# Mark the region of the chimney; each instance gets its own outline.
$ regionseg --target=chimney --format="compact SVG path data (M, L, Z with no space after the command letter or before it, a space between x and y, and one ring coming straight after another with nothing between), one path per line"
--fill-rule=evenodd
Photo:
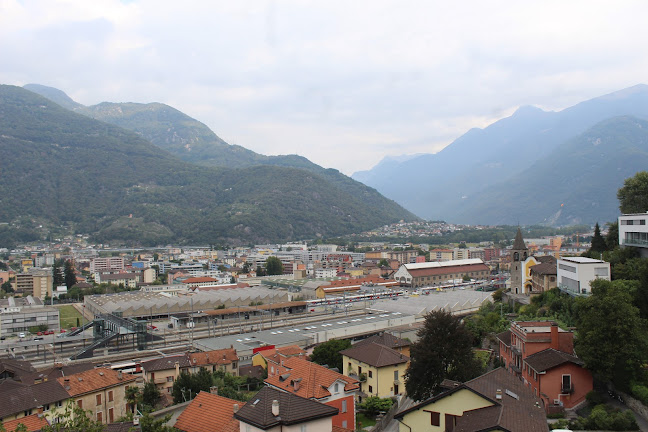
M233 407L233 411L234 413L238 412L239 408L239 404L234 404Z
M551 343L550 348L552 348L556 350L559 350L559 337L558 324L554 322L554 323L551 324Z
M37 412L38 414L42 414L44 410L44 407L41 405L37 407Z
M211 386L209 389L209 391L211 394L218 395L218 387L216 386Z
M279 415L279 401L277 400L273 400L272 403L272 407L271 411L273 416L278 417Z

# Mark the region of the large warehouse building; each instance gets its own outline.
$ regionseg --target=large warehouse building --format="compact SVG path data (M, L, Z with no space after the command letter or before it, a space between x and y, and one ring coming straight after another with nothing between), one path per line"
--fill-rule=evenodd
M485 265L481 259L466 259L464 260L454 260L442 262L431 262L407 264L403 264L395 273L393 278L402 285L417 287L429 286L447 284L462 278L466 275L474 279L484 279L489 275L490 271L489 267Z

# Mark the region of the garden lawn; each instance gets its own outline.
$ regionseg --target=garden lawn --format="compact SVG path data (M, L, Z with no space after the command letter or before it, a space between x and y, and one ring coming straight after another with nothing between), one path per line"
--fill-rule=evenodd
M71 305L64 305L58 307L60 316L60 326L63 330L63 328L68 329L72 327L77 327L77 317L80 324L84 323L81 313L77 311L75 307Z

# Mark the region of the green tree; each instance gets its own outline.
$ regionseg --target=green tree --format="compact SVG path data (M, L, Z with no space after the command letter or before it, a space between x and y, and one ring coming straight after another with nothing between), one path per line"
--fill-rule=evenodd
M608 232L605 238L606 246L606 250L612 250L618 246L619 246L619 236L618 221L616 222L612 222L607 224L608 228Z
M280 259L274 256L271 256L267 258L265 265L267 275L279 275L283 274L283 265L280 260Z
M591 244L590 252L602 252L606 250L607 246L606 241L601 234L600 228L598 222L597 222L595 226L594 235L592 239Z
M76 279L75 270L71 260L66 260L65 262L64 273L64 282L68 289L69 289L76 284Z
M633 296L639 282L621 280L611 281L597 279L591 283L592 295L584 301L579 310L578 331L575 343L575 350L591 372L603 380L611 380L625 388L631 380L637 378L647 358L648 344L645 321L640 317L638 308L633 304Z
M61 264L60 260L56 260L54 263L53 268L53 288L55 291L58 286L62 286L65 282L65 280L63 274L61 270Z
M174 427L166 425L171 419L171 414L161 418L157 418L153 417L150 413L145 413L140 419L140 425L142 432L173 432L177 431Z
M393 403L392 399L388 398L381 398L377 396L369 396L360 404L360 408L366 411L369 415L374 416L382 411L388 411L391 407Z
M419 340L410 346L410 364L405 375L407 394L415 400L423 400L436 394L443 379L451 379L463 382L480 374L481 368L472 350L473 335L465 328L460 317L454 316L448 312L442 310L431 312L425 315L424 326L416 332Z
M63 413L58 416L58 423L46 426L41 429L42 432L100 432L104 430L104 425L101 423L92 419L92 414L88 411L84 410L73 401L69 400Z
M332 339L315 347L311 356L311 361L321 365L326 365L331 368L335 367L342 372L343 368L343 360L340 352L351 347L351 342L348 340L336 339Z
M7 279L0 287L0 289L6 293L13 293L14 291L14 290L10 281L8 280Z
M617 193L617 197L619 201L621 213L645 213L648 209L648 171L640 171L632 177L627 178L624 182L624 186L619 189Z
M152 410L154 410L161 396L160 392L156 385L152 381L148 381L144 386L142 390L142 394L141 398L142 400L142 404L148 407ZM145 411L149 411L146 408Z
M378 267L389 267L389 263L385 258L381 258L379 262L378 263Z

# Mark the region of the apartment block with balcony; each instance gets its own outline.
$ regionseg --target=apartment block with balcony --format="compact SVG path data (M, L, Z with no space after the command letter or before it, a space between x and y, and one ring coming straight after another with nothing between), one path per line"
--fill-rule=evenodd
M610 268L610 263L600 260L593 259L585 257L565 257L558 260L557 272L558 284L558 288L562 291L574 296L587 296L591 295L591 281L598 279L610 280L611 271Z
M622 246L630 246L639 248L642 257L648 257L648 213L639 213L637 214L624 214L618 218L619 238L619 244Z

